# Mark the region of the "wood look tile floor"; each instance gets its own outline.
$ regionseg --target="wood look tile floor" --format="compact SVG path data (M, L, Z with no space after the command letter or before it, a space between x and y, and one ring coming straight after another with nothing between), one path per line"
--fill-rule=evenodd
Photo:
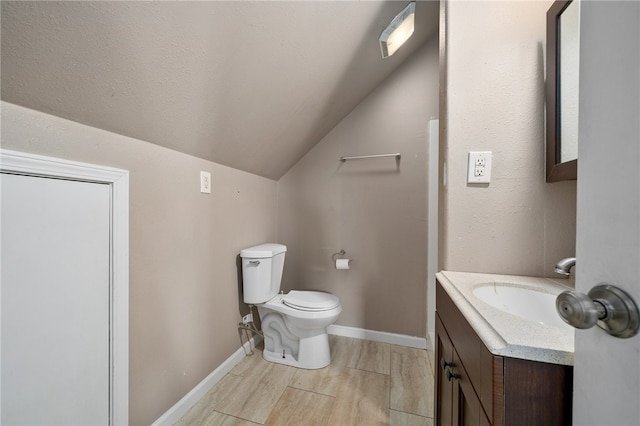
M433 425L433 352L383 343L329 335L332 359L331 366L317 370L304 370L264 361L259 348L254 350L254 354L246 357L195 405L176 425L180 426L195 425L318 425L394 425L420 426Z

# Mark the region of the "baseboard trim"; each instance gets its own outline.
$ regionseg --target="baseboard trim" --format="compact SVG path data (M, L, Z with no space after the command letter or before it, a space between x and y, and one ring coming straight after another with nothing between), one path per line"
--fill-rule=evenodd
M379 331L369 330L359 328L336 325L330 325L328 328L328 333L334 335L374 341L421 349L432 349L428 343L426 338L405 335Z
M219 366L160 417L151 426L167 426L175 424L179 420L211 389L236 365L243 360L247 353L261 341L260 337L256 335L236 351Z

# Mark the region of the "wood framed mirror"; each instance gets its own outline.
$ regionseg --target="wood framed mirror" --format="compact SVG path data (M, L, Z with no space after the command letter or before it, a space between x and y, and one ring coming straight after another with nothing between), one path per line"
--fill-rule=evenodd
M579 8L580 4L578 0L556 0L547 12L547 34L546 47L547 51L546 86L546 178L547 182L552 182L577 179L578 114L579 50Z

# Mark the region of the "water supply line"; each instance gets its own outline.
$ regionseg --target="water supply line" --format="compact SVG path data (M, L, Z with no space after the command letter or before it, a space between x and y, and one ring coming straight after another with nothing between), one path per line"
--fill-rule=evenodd
M241 344L244 349L244 344L242 341L242 331L245 330L245 336L247 331L248 331L258 335L264 340L264 336L262 332L257 329L253 320L253 305L249 305L250 313L244 317L243 316L243 321L238 324L238 328ZM245 354L248 356L253 355L253 348L251 347L250 338L251 337L247 336L247 343L249 344L250 352ZM248 317L247 321L244 320Z

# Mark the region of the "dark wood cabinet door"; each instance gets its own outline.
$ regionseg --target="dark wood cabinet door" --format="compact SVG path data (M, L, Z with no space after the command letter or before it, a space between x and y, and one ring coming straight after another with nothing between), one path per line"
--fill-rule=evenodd
M435 411L435 424L441 426L449 426L453 425L453 395L454 381L446 379L446 371L453 362L453 345L442 324L440 318L436 314L435 341L435 363L436 361L435 376L435 401L434 405Z
M458 426L477 426L490 424L484 412L479 399L460 361L460 359L455 349L453 350L453 359L454 365L451 370L455 377L453 380L453 398L452 402L453 414L452 424Z

